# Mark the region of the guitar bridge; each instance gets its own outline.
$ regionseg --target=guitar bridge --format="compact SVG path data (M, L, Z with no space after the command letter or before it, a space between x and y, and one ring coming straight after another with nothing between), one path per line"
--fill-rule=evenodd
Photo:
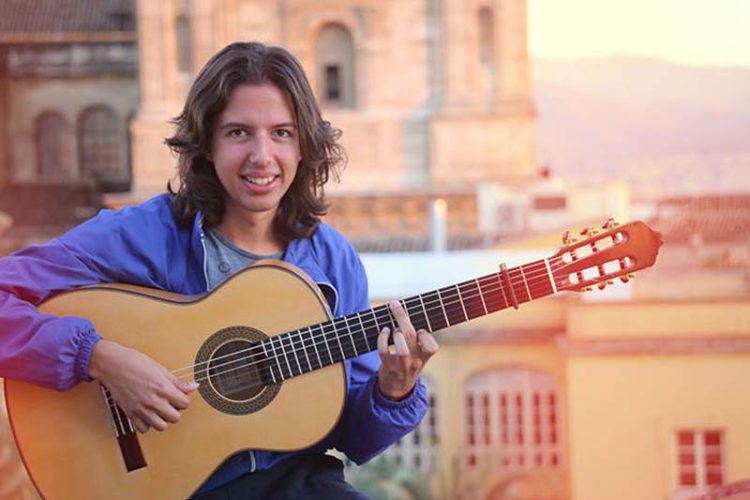
M106 402L112 425L124 462L127 471L130 472L143 468L147 466L138 438L137 434L130 420L114 401L109 391L105 386L100 384L103 396Z

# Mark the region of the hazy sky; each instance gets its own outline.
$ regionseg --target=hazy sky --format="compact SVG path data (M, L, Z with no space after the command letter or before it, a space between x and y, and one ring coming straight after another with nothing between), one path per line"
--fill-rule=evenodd
M650 56L693 65L726 65L750 67L750 0L529 0L529 49L532 57L567 59L602 56L618 53Z

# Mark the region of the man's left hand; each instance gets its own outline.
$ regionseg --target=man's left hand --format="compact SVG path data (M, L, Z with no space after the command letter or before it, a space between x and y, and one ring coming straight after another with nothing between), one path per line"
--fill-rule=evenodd
M417 332L399 301L391 301L388 306L396 319L398 326L392 333L387 326L380 332L377 342L381 360L378 383L380 392L388 399L398 401L406 398L412 391L421 372L429 358L437 352L439 345L433 336L428 331L421 329ZM393 347L389 348L388 343L391 333L393 337Z

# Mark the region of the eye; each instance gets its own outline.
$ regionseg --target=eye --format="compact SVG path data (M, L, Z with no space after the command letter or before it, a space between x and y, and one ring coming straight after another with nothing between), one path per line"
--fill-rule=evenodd
M293 137L293 133L292 130L286 129L275 129L274 134L278 137L285 138L289 138Z
M247 133L244 129L237 128L239 129L233 129L231 130L226 134L230 137L235 138L242 137L248 134Z

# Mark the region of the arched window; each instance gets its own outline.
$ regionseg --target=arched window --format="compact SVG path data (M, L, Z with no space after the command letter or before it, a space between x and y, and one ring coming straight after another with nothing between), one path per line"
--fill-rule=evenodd
M41 181L58 180L70 180L73 176L70 167L70 159L69 150L65 142L65 132L67 128L64 117L58 112L48 111L39 115L34 121L34 135L36 143L37 175Z
M520 368L498 369L480 373L470 378L466 383L464 399L465 421L465 464L470 467L486 464L505 469L556 468L560 460L560 405L557 386L551 374Z
M121 183L123 178L127 178L127 171L123 158L123 136L119 122L115 113L112 109L104 106L95 106L84 111L79 118L78 127L79 153L80 170L83 176L99 182L106 191L114 183Z
M404 437L387 450L386 457L405 467L422 471L426 473L432 470L439 455L437 449L439 440L437 424L437 400L438 396L435 385L425 375L422 382L426 385L428 400L428 411L419 426L413 431Z
M348 29L339 24L327 24L322 28L317 40L316 49L316 72L319 98L325 106L349 108L354 108L356 104L355 81L355 55L353 39Z
M480 62L484 65L490 65L494 64L494 26L494 16L492 7L488 6L484 6L479 9L478 14L479 50Z
M192 39L190 31L190 0L181 0L179 7L179 13L175 20L175 32L177 56L177 66L179 72L190 74L192 71Z

